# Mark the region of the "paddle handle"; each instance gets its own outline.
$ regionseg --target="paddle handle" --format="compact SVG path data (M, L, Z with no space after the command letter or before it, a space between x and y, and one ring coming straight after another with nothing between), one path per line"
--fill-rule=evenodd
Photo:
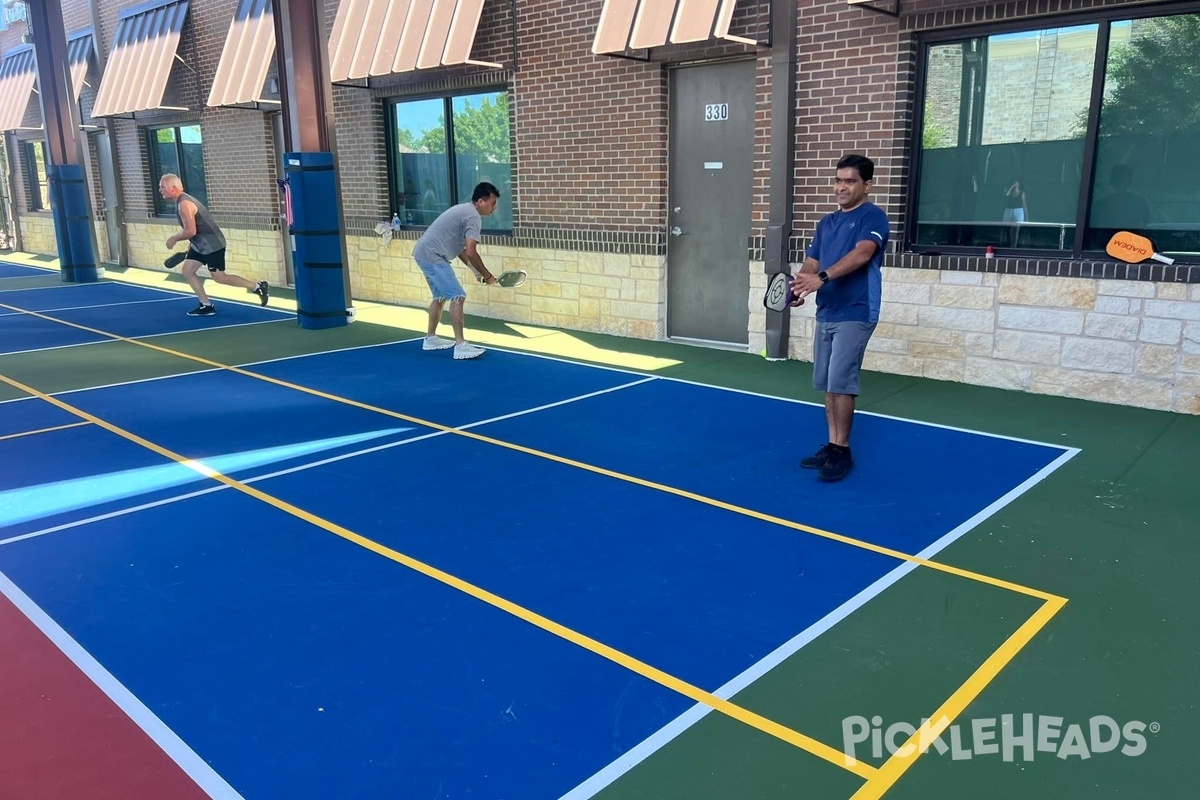
M1154 252L1151 256L1152 259L1168 265L1174 264L1174 259Z

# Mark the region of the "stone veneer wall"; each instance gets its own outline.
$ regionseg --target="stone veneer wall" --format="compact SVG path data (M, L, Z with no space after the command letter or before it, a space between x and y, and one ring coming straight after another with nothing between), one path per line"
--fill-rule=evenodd
M58 255L57 239L52 214L42 213L20 215L19 223L21 227L23 248L25 252L54 256ZM107 248L107 226L103 220L95 220L93 226L95 231L97 251L96 256L97 264L106 260Z
M885 267L881 320L867 350L866 369L1200 415L1200 285L1193 284L910 269ZM815 305L810 303L792 311L789 357L811 362ZM751 349L756 352L764 348L765 312L760 302L767 279L760 262L752 266L751 311Z
M492 273L526 268L531 278L522 288L506 289L478 285L469 269L459 261L454 264L468 296L467 313L522 323L648 339L662 339L665 328L665 257L656 255L605 253L491 245L479 248L485 263ZM395 239L385 245L379 236L348 236L347 241L352 291L355 298L422 307L429 304L429 288L411 256L413 240Z
M22 213L19 217L19 221L23 250L27 252L57 256L58 250L54 224L50 211L42 213Z
M252 230L222 227L227 241L227 271L255 280L267 280L276 285L284 284L285 278L281 234L276 230ZM130 266L163 269L163 259L169 254L164 241L179 228L173 219L160 222L127 223L126 228ZM182 250L184 246L180 245L176 249Z

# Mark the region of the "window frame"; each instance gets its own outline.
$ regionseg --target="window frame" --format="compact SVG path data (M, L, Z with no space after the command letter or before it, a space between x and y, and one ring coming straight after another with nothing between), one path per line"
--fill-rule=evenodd
M46 160L46 143L39 139L20 140L20 149L21 161L25 174L26 205L29 212L47 212L51 211L49 199L49 187L48 174L44 185L38 178L36 167L36 161L33 151L36 146L41 148L43 171L48 166ZM44 196L47 202L42 203Z
M507 98L510 116L508 120L510 149L509 162L511 170L513 131L511 122L512 90L507 84L499 84L447 91L436 91L389 97L383 100L384 136L386 157L387 197L389 219L398 212L395 162L396 140L395 108L402 104L427 100L441 100L443 105L444 132L446 139L447 179L449 188L456 194L458 184L457 163L454 138L453 101L458 98L503 93ZM488 227L488 218L484 218L480 234L506 236L512 236L513 227L501 228ZM429 225L411 224L401 220L402 230L426 231ZM469 199L456 198L449 205L464 202ZM511 198L500 198L512 204Z
M1112 23L1200 13L1200 0L1187 1L1144 7L1114 7L1074 13L989 23L962 28L942 29L918 33L916 37L916 65L913 87L913 124L909 138L908 156L911 167L904 205L905 229L903 244L905 251L920 255L978 255L980 247L951 245L917 244L917 214L921 182L921 154L924 129L929 49L934 46L993 36L1096 24L1098 29L1082 161L1082 169L1071 249L1052 250L1033 248L1011 248L1012 257L1064 260L1112 260L1103 250L1084 250L1096 171L1096 154ZM1190 263L1187 259L1176 263Z
M202 124L199 120L192 122L183 122L172 124L142 127L143 139L147 154L147 163L150 179L154 216L158 218L167 218L176 216L174 208L163 210L159 206L166 203L158 193L158 182L166 171L162 169L158 159L156 148L158 144L153 138L156 132L162 130L175 130L176 157L180 172L179 176L187 193L194 194L190 176L186 172L181 129L194 127L200 130L200 144L203 149L204 134ZM206 169L201 200L208 206L207 177Z

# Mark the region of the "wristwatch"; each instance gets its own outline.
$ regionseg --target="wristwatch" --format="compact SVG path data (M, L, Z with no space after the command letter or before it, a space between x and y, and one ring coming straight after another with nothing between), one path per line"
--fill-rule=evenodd
M830 279L826 271L818 271L818 276L822 283L827 283Z

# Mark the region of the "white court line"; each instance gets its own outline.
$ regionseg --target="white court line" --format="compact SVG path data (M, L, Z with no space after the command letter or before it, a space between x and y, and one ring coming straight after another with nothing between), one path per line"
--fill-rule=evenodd
M61 283L63 284L44 286L26 287L18 289L4 289L0 285L0 294L6 294L29 291L42 291L62 289L74 289L95 284L75 283Z
M605 365L595 364L544 354L530 353L486 344L485 348L515 356L553 361L583 368L608 371L633 376L650 377L656 380L667 381L788 403L823 408L822 404L818 403L683 379ZM1065 451L1073 449L1068 446L941 424L867 411L856 411L856 413L894 421L1026 444L1042 446ZM386 347L411 343L424 338L419 336L408 339L329 351L302 354L273 360L278 361L303 358L315 358L367 347ZM254 364L242 365L248 367Z
M874 412L858 410L856 414L871 416L900 422L1027 444L1038 445L1061 450L1070 450L1070 447L1059 444L1031 440L983 431L900 417ZM722 391L802 405L823 408L821 403L784 397L668 376L654 375L659 380L673 382ZM489 345L487 349L493 349L513 355L556 361L583 367L606 370L633 375L646 375L647 373L612 366L588 363L550 355L513 350Z
M0 540L0 546L11 544L113 518L231 488L223 484L216 486L118 510ZM436 430L429 433L330 457L316 461L242 480L243 484L251 484L408 444L447 435L449 431ZM600 394L616 391L650 381L654 377L645 377L637 381L483 420L457 426L455 430L466 430L590 398Z
M148 299L107 303L102 303L79 306L74 306L46 309L24 309L17 311L0 311L0 316L23 316L32 313L48 314L56 312L97 308L108 308L126 305L168 302L186 298L174 298ZM1 297L0 302L4 302Z
M920 566L916 561L905 561L712 693L716 696L728 700L776 667ZM701 704L697 704L561 797L560 800L588 800L705 717L713 709ZM1072 447L1019 485L963 523L916 554L916 558L928 560L1040 482L1081 451Z
M128 386L155 381L167 380L213 372L226 371L231 367L241 369L306 357L313 354L297 354L238 365L232 365L217 367L207 367L190 371L94 386L78 388L49 393L50 396L59 397L80 393ZM425 337L411 339L334 349L322 353L337 353L415 341ZM1 404L41 399L35 396L27 396L0 401ZM185 360L192 361L184 356ZM197 364L201 362L190 362Z
M780 663L916 568L915 562L905 562L900 565L725 685L713 694L727 699ZM1057 459L1008 493L919 553L918 558L930 558L1042 480L1079 452L1079 449L868 412L859 412L897 421L1049 447L1064 451ZM697 705L564 796L563 800L583 800L589 798L701 719L711 710L706 706ZM603 369L639 377L638 381L532 409L461 426L465 429L657 380L665 380L799 404L820 406L814 403L674 378L650 375L644 373L537 354L493 348L513 355L541 358L593 369ZM388 444L247 480L247 483L302 470L314 466L445 434L438 431L424 436ZM399 342L388 342L349 348L345 350L392 346L417 341L412 339ZM341 351L302 354L258 363L322 356ZM162 501L144 507L163 504L225 488L215 487L208 490ZM104 518L132 512L140 508L106 514ZM80 522L48 530L43 533L84 524ZM22 539L41 534L35 532L18 538Z
M105 338L95 341L9 352L0 352L0 357L12 355L47 352L54 350L95 345L130 340L138 341L166 336L222 329L221 330L258 325L275 324L288 320L285 318L221 325L208 328L201 328L187 329L136 336L127 336L109 333ZM64 321L57 323L72 327ZM88 334L92 331L82 331ZM283 314L287 312L276 312Z
M204 791L214 800L244 800L241 796L173 731L92 656L27 595L0 571L0 592L10 601L73 663L140 728Z

